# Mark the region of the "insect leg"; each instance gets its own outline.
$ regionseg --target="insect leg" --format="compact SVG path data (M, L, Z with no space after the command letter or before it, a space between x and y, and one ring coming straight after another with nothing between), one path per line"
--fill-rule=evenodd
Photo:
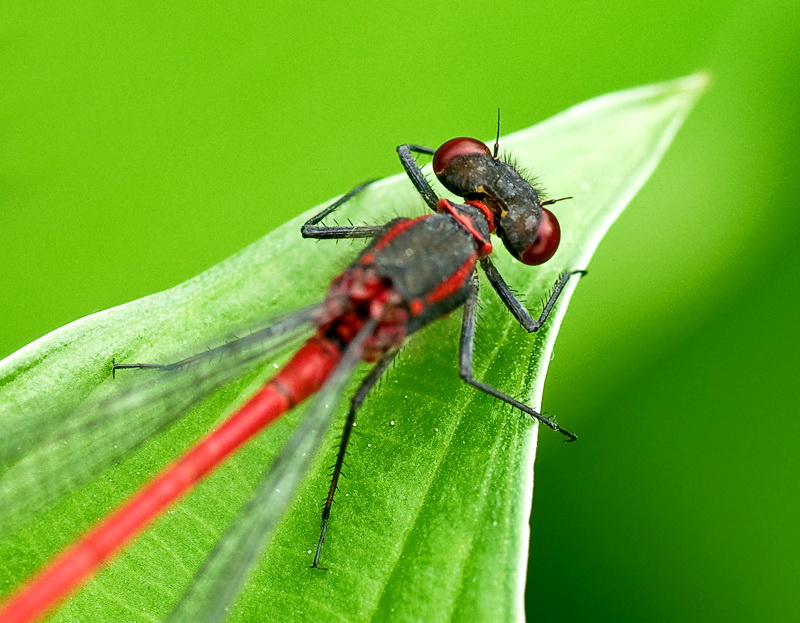
M464 312L459 349L459 369L461 378L470 385L512 406L529 415L548 427L565 435L570 442L577 439L576 435L562 428L552 420L525 404L503 393L491 386L476 380L473 375L473 356L478 300L478 282L477 275L473 276L471 291L464 306Z
M342 436L328 494L323 508L320 534L312 567L325 570L319 566L322 547L325 539L334 497L343 466L346 449L350 439L355 420L356 413L373 387L389 366L398 351L394 350L386 353L365 378L353 396L344 427Z
M343 226L326 227L328 226L317 226L323 219L351 199L359 194L367 187L378 180L370 180L358 185L332 204L306 222L301 229L301 235L305 238L330 239L363 238L371 238L382 231L383 225Z
M411 152L429 155L433 155L436 151L426 147L410 144L404 144L397 147L397 151L403 166L410 179L417 190L431 209L435 211L439 198L431 187L421 169L414 158Z
M482 268L491 284L505 305L520 324L529 332L538 331L547 319L568 281L574 275L587 275L587 270L575 270L563 273L557 280L552 293L546 302L538 319L535 320L511 290L491 261L488 256L480 260Z
M129 363L119 364L112 358L112 377L118 369L155 369L163 371L172 371L201 362L224 356L233 356L247 349L288 334L312 322L320 308L320 304L315 304L275 319L267 327L208 350L174 362L164 364L152 363ZM281 342L270 346L280 346Z

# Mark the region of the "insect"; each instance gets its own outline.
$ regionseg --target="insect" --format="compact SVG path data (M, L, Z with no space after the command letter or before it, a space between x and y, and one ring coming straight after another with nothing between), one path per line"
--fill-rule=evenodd
M555 216L545 207L560 200L542 201L536 189L511 165L499 159L497 141L493 153L483 142L465 137L449 140L436 150L406 143L397 150L410 180L433 212L416 218L397 218L383 225L327 226L321 222L372 183L361 184L305 223L301 231L303 237L323 239L368 238L373 239L342 273L334 278L322 303L283 317L261 331L214 350L169 364L113 363L114 371L136 368L178 373L221 354L246 353L242 360L258 356L300 328L311 324L315 332L287 364L235 413L56 558L0 608L0 623L37 620L70 594L157 517L234 452L288 410L313 395L318 394L301 424L268 470L246 510L221 541L173 612L174 620L220 620L284 510L329 425L336 399L359 360L375 364L351 399L329 491L323 509L320 534L312 566L319 568L333 500L357 411L409 335L459 307L464 307L459 353L459 373L466 383L508 404L572 440L577 437L538 411L472 376L472 364L478 300L478 265L515 319L529 332L536 332L546 320L570 277L586 272L578 269L560 275L538 318L534 318L513 293L491 261L492 246L490 235L495 231L509 252L524 264L535 265L549 261L558 247L561 232ZM446 188L466 201L460 204L437 196L414 158L414 153L432 155L434 173Z

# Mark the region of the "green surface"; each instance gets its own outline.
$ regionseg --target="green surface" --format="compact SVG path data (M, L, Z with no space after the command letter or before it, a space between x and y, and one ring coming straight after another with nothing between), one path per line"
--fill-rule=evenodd
M543 431L539 450L528 602L530 620L790 620L798 610L797 405L798 344L797 229L798 10L795 3L772 1L757 4L728 2L600 3L418 4L309 7L308 3L207 8L84 3L66 10L49 4L7 3L3 23L0 243L0 353L7 354L72 319L175 285L221 260L299 212L367 178L398 172L393 146L406 141L435 145L455 135L491 135L496 107L502 107L505 132L517 130L593 95L707 68L715 81L656 175L607 237L565 320L548 381L544 407L582 436L570 447ZM328 270L308 254L308 271Z
M426 328L396 361L389 381L372 394L360 416L339 501L325 552L326 575L306 569L311 556L302 548L317 535L318 501L327 488L328 464L340 432L326 423L313 426L328 435L322 451L235 614L242 620L282 620L288 611L294 620L317 621L320 603L332 617L439 620L469 616L482 620L513 620L522 613L534 442L532 422L460 382L452 364L459 325L454 316ZM141 482L253 391L259 382L253 364L269 374L278 360L253 354L213 358L152 383L152 372L120 372L118 380L108 379L109 361L175 361L187 344L215 343L233 327L254 327L265 311L307 306L310 293L324 291L324 282L301 289L309 243L299 235L300 224L320 207L290 222L220 264L178 287L77 321L7 358L1 367L0 459L8 468L0 479L0 532L12 535L0 542L6 585L17 583ZM562 241L556 258L535 269L512 260L501 248L496 255L497 267L523 300L545 300L559 275L587 264L600 239L653 170L707 82L699 75L593 99L530 129L500 139L523 168L549 156L543 172L555 187L578 188L569 210L561 210ZM62 620L160 620L192 578L192 574L286 439L287 424L283 422L228 462L59 613ZM557 329L577 280L572 279L549 323L533 338L523 331L489 288L484 294L475 375L538 407ZM422 203L403 174L372 185L339 215L358 222L383 222ZM181 621L209 621L205 603L224 613L220 588L229 586L238 555L265 538L261 528L253 545L228 544L209 586L187 600L195 610ZM298 431L305 447L287 455L289 480L270 483L266 499L253 507L277 519L283 511L274 491L290 496L320 445ZM244 379L213 394L175 426L121 464L120 459L166 425L161 413L182 415L191 389L211 391L245 374ZM328 266L344 266L363 242L321 244L314 255ZM216 367L227 371L221 380L212 374ZM315 420L310 410L302 426ZM151 569L165 570L159 581Z

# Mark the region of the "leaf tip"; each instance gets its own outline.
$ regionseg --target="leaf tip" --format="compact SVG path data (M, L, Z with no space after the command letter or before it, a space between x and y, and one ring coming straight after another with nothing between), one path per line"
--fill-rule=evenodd
M703 94L710 87L713 82L713 74L707 70L700 70L694 73L675 80L675 84L678 90L694 94L694 100Z

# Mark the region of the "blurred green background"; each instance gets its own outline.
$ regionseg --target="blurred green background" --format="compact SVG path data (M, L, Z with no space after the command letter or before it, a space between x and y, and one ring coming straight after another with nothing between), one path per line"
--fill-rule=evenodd
M800 11L794 1L750 3L672 1L650 5L626 2L376 3L259 3L165 6L161 3L3 3L0 110L0 357L70 320L180 283L300 212L368 179L400 172L393 147L405 141L432 145L457 135L492 136L496 107L502 108L504 132L522 129L594 95L708 69L715 80L658 170L602 244L566 318L548 381L544 406L582 437L569 447L543 430L537 463L528 603L530 621L792 621L800 610L800 454L797 450L800 340L798 132ZM311 245L308 270L326 270L315 264Z

